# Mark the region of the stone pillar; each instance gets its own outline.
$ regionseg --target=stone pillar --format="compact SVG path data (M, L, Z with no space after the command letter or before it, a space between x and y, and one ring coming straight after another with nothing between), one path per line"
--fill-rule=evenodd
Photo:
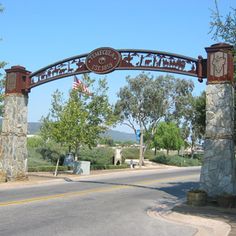
M227 44L216 44L206 49L208 54L207 61L207 76L206 101L206 119L205 148L203 165L201 171L201 175L200 179L201 185L201 189L203 189L212 197L226 193L231 194L235 194L236 181L235 176L235 165L234 142L233 138L234 134L234 92L233 69L233 57L232 53L233 47Z
M29 76L30 72L26 71L24 67L14 66L10 69L6 70L7 75L6 84L6 89L4 101L4 113L2 125L1 146L0 167L2 167L2 172L5 176L7 181L21 180L27 178L27 116L28 94L29 91L27 90L29 81Z

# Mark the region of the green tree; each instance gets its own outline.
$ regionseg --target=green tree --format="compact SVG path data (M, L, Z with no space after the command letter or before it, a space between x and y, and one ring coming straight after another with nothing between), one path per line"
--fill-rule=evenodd
M6 62L2 61L0 61L0 116L4 115L3 114L3 107L5 87L5 78L3 77L2 70L6 64ZM0 13L3 12L4 9L1 3L0 5Z
M235 48L236 46L236 8L231 8L230 12L225 16L222 16L220 13L217 0L215 0L215 10L212 11L210 26L210 33L214 34L213 35L212 38L215 40L223 40L227 43L232 44Z
M183 144L184 142L181 136L181 134L180 130L175 123L171 122L160 122L157 127L154 137L154 141L155 145L159 147L159 148L163 148L167 150L167 155L169 155L169 151L172 150L179 150Z
M91 147L96 145L101 133L108 129L115 121L112 108L108 101L107 92L108 87L105 79L99 80L97 89L93 91L92 95L82 92L82 87L71 91L68 101L64 102L62 98L62 94L57 91L53 94L52 108L47 117L43 119L42 130L42 135L59 143L66 145L74 151L78 158L80 146L85 145ZM92 88L94 83L88 76L84 76L84 82L88 86Z
M194 97L193 96L190 100L189 106L187 106L185 111L185 115L182 120L181 129L181 134L186 143L190 140L191 153L193 157L194 151L194 147L197 142L201 142L204 136L205 132L205 128L206 124L205 125L206 115L206 96L205 92L202 92L201 95Z
M120 122L128 126L134 130L135 134L137 134L137 129L144 130L145 135L146 147L150 144L158 123L162 120L170 121L175 120L179 120L184 114L186 109L185 108L189 104L188 100L191 95L194 86L192 82L190 81L175 78L170 75L154 77L149 74L142 73L134 78L128 77L126 78L128 85L120 89L118 96L118 100L115 107L116 113L120 118ZM143 154L142 148L140 148L140 161L141 163L144 155Z

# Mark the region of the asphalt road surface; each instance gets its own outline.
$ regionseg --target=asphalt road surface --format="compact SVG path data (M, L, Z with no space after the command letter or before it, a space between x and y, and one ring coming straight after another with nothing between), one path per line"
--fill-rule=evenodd
M179 168L181 169L162 170L158 169L154 170L114 173L104 176L92 176L84 177L79 180L73 181L67 179L63 182L30 187L25 187L14 189L0 189L0 236L43 236L47 235L70 236L146 236L192 236L197 230L187 225L182 225L167 221L161 218L150 216L147 212L163 204L175 204L184 200L187 191L191 188L198 187L200 168Z

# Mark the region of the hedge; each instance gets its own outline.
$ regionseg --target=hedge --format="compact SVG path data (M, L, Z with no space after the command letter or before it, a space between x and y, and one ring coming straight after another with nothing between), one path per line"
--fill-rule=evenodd
M160 155L162 156L158 156L152 159L154 162L163 164L183 167L192 166L200 166L202 164L201 161L202 160L197 159L183 158L185 157L177 156L168 156Z
M46 172L55 171L56 167L57 166L39 166L37 167L28 167L28 172ZM68 167L66 166L58 166L58 171L67 171L68 169Z
M91 170L98 170L113 169L122 169L127 168L130 166L126 164L121 164L123 165L91 165Z

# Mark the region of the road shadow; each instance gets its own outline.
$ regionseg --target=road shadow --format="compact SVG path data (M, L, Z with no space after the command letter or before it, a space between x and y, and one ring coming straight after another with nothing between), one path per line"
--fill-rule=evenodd
M159 190L163 191L179 199L186 197L186 193L191 189L195 189L199 188L199 182L171 182L167 184L171 186L163 187L159 188Z
M125 186L139 188L154 190L162 191L174 196L178 198L183 198L186 194L187 191L191 189L196 188L199 186L199 183L193 182L174 182L165 183L163 184L167 184L172 186L164 187L155 187L144 185L139 184L121 183L112 182L102 181L97 181L81 180L77 180L79 181L74 181L72 182L81 183L89 183L103 185L123 186Z
M105 185L120 186L125 186L132 187L141 188L153 190L159 190L159 188L158 187L154 187L142 185L137 184L121 183L110 182L102 181L86 181L88 180L84 181L83 180L79 181L75 181L73 182L84 183L89 183L98 184Z

